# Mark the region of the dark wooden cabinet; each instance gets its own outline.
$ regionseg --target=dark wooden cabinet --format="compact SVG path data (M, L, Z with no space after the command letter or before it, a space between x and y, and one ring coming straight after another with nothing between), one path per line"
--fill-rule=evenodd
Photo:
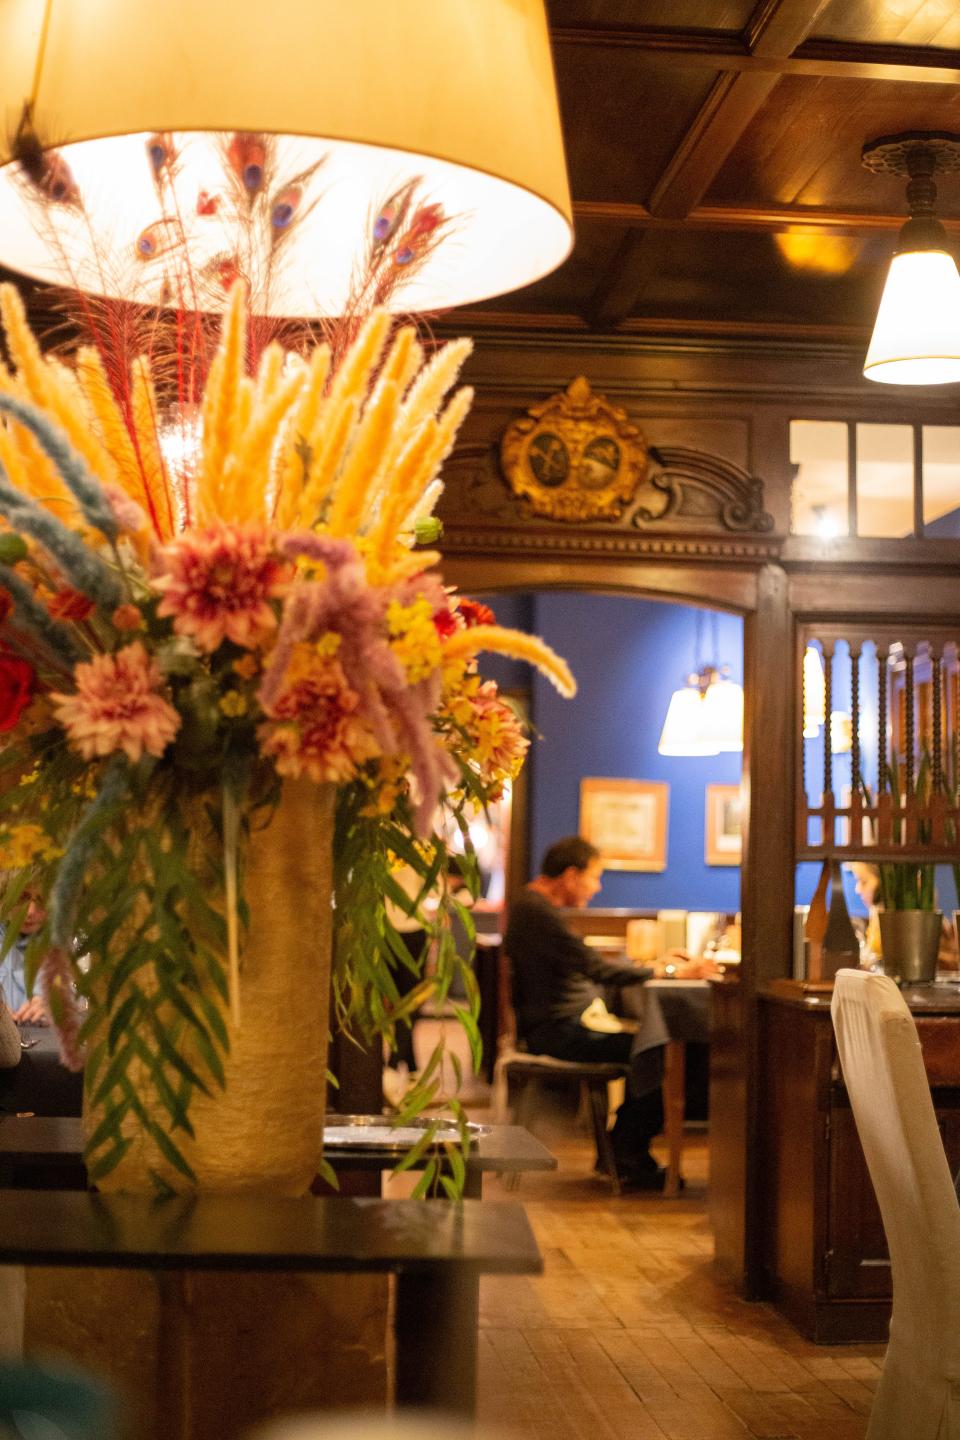
M823 1343L884 1341L890 1316L891 1276L883 1226L838 1065L830 1014L830 993L807 993L796 981L771 982L760 996L759 1036L762 1053L761 1071L767 1081L760 1103L762 1254L764 1284L767 1294L806 1336ZM960 986L942 985L905 992L916 1021L948 1161L955 1174L960 1161Z

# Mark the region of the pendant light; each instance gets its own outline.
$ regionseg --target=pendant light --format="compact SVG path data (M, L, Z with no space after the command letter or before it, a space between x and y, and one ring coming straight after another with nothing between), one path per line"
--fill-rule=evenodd
M960 381L960 275L943 226L933 215L937 192L933 173L953 173L960 169L960 134L911 132L875 140L863 148L862 163L874 173L909 175L906 191L911 217L900 231L896 251L891 262L864 366L865 377L885 384L933 385Z
M719 753L743 751L743 688L728 678L728 667L716 663L719 652L717 614L710 612L713 659L706 663L698 663L698 668L689 674L685 685L672 693L658 745L658 753L667 756L713 756ZM700 656L703 616L697 611L696 651Z
M571 209L544 0L423 0L415 7L392 0L270 0L168 0L150 7L123 0L3 0L0 10L0 86L6 118L0 130L0 262L14 270L73 289L154 306L217 311L237 275L245 279L253 312L281 317L340 316L381 303L409 314L462 304L525 286L560 265L572 246ZM366 276L372 257L380 267L358 298L357 275Z

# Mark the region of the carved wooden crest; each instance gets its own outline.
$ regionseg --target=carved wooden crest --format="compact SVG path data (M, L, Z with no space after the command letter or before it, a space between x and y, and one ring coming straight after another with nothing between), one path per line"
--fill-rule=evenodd
M501 446L501 465L513 492L524 499L535 514L559 521L578 522L618 518L647 471L647 448L640 430L630 422L624 410L593 394L585 377L574 379L566 391L530 408L526 415L512 422L503 435Z

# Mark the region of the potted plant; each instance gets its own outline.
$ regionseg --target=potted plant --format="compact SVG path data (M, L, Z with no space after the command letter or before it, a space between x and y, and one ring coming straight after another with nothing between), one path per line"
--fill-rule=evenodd
M935 867L932 862L895 861L881 864L879 868L879 898L882 908L879 915L884 971L904 983L930 983L935 981L942 921L936 902ZM925 750L921 755L914 790L915 799L922 809L926 808L930 799L932 769L929 755ZM900 766L894 753L888 769L888 784L893 794L899 793ZM918 823L918 841L922 844L931 840L930 821L924 820ZM902 832L900 820L894 823L894 841L899 843Z

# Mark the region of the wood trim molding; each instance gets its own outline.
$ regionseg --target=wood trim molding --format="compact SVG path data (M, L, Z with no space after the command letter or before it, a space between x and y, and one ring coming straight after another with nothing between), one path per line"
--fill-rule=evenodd
M720 32L685 32L644 28L582 26L556 26L551 29L551 42L557 46L629 49L639 54L668 55L680 66L717 71L752 72L807 76L811 78L872 79L908 83L944 85L960 83L960 51L946 48L809 38L796 45L791 52L752 52L741 36Z
M601 531L582 529L573 531L540 530L532 526L502 526L478 527L449 521L445 526L442 546L445 557L462 555L493 556L515 553L541 558L576 557L649 558L732 564L760 564L779 557L780 542L743 536L655 534L632 531Z

